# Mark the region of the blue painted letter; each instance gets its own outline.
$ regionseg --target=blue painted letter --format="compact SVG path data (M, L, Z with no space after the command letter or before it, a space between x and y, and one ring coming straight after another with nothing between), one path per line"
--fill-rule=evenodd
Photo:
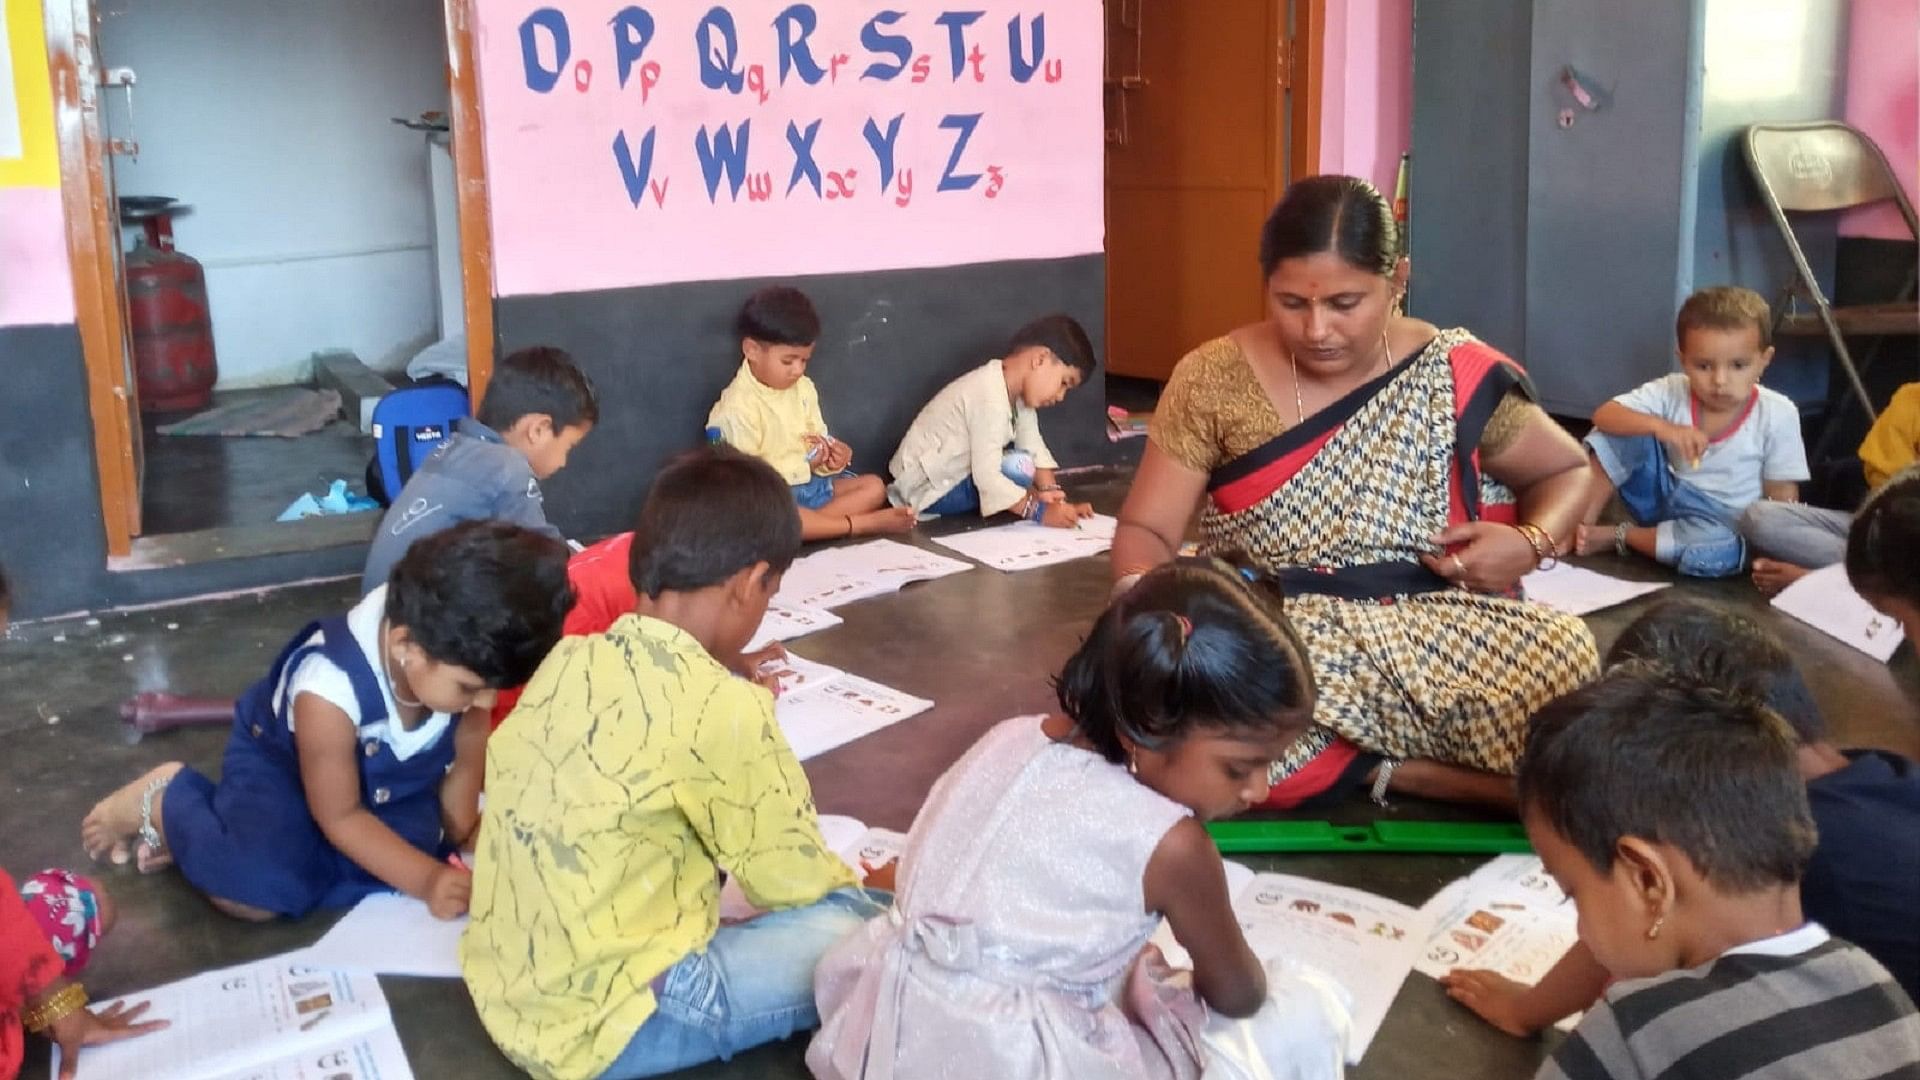
M1019 30L1020 17L1016 15L1008 22L1009 50L1009 64L1013 79L1025 85L1044 62L1046 48L1044 15L1036 15L1031 20L1031 37L1032 57L1028 60L1022 46Z
M869 118L863 128L863 135L874 153L880 174L880 190L884 193L891 183L895 166L895 145L904 114L898 114L890 120L884 135L874 120Z
M808 38L817 27L817 17L811 5L797 2L779 13L773 21L779 48L779 76L781 84L785 84L790 70L797 68L802 81L809 85L817 84L826 74L811 54Z
M955 171L983 114L947 114L938 125L942 129L956 130L957 134L952 151L937 187L937 191L969 190L981 178L979 173L960 174Z
M618 133L613 141L613 151L620 169L627 193L634 207L639 207L650 177L655 141L656 130L650 127L642 139L639 160L635 162L625 131Z
M701 126L696 135L695 146L711 202L717 201L717 191L724 169L732 197L737 201L738 194L746 175L746 170L750 120L742 120L738 126L737 139L727 125L719 125L716 134L710 137L706 126Z
M744 74L737 69L739 46L734 20L726 7L716 6L708 11L696 28L696 49L700 56L700 79L708 89L726 89L736 94L740 92L744 81ZM714 40L715 32L721 37L718 46Z
M809 180L817 197L822 194L822 177L814 156L813 144L822 123L816 119L802 132L794 122L790 121L787 127L786 138L794 153L794 163L787 192L788 195L803 178Z
M570 57L570 37L566 16L554 7L544 7L532 11L520 24L519 33L522 50L525 80L528 87L538 93L547 93L555 86ZM542 28L547 30L554 47L554 63L550 69L541 63L536 31Z
M958 81L966 65L966 45L965 28L978 20L984 15L984 11L948 11L935 18L934 23L947 27L949 34L951 73L953 81Z
M626 87L632 67L641 59L655 32L655 20L646 10L637 6L629 6L616 13L610 24L614 30L614 39L620 88Z
M868 65L860 78L890 81L904 71L912 56L911 41L903 35L884 33L880 27L893 25L905 16L904 11L884 10L878 13L863 26L860 37L862 46L871 53L878 55L889 55L894 58L891 64L878 59Z

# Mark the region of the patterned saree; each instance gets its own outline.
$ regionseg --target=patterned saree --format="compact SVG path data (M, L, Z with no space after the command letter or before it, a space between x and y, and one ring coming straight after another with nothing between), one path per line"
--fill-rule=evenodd
M1308 647L1319 693L1314 725L1272 769L1278 785L1342 742L1395 759L1427 759L1509 774L1515 769L1530 714L1543 703L1592 679L1598 667L1594 642L1583 621L1519 599L1466 592L1426 570L1417 556L1437 550L1430 538L1451 523L1515 520L1514 495L1480 471L1479 438L1503 397L1514 388L1531 394L1523 372L1501 354L1459 329L1443 331L1424 349L1267 443L1213 470L1201 524L1204 548L1238 549L1279 573L1288 595L1287 612Z

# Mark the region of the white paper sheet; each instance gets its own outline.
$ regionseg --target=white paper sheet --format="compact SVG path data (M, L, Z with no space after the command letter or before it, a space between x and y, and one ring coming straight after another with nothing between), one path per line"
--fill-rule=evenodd
M1488 969L1531 987L1578 941L1576 909L1546 871L1537 855L1500 855L1468 876L1448 885L1422 908L1432 927L1414 968L1436 979L1457 968ZM1578 1016L1562 1021L1558 1026L1570 1031Z
M789 689L784 676L782 691L775 704L775 717L797 758L803 761L931 708L934 703L845 672L791 657L801 663L787 665L795 684Z
M1357 1064L1374 1038L1428 935L1429 915L1409 907L1366 892L1287 875L1250 873L1228 860L1229 888L1241 880L1232 903L1250 947L1263 962L1282 957L1295 959L1335 978L1353 998L1353 1024L1348 1063ZM1154 941L1176 966L1191 966L1183 949L1167 949L1172 939L1164 924Z
M1888 661L1905 638L1900 622L1878 612L1853 589L1846 576L1844 565L1838 564L1810 572L1781 591L1772 601L1774 607L1883 662Z
M205 1080L411 1080L413 1074L395 1029L390 1023L366 1036L337 1042L230 1072L208 1077Z
M981 529L935 538L934 542L998 570L1012 572L1050 565L1101 554L1110 549L1117 521L1113 517L1096 514L1075 529L1052 528L1031 521Z
M796 560L786 572L773 602L784 606L827 610L858 600L892 593L910 583L938 578L972 569L972 564L895 541L879 540L820 551Z
M376 976L314 969L297 952L254 963L210 972L120 999L130 1002L148 1001L150 1017L172 1021L168 1028L127 1041L87 1048L80 1056L77 1075L82 1080L202 1080L207 1077L336 1075L312 1071L286 1072L286 1066L316 1054L379 1039L382 1031L392 1033L392 1020ZM404 1055L370 1053L366 1062L385 1061L378 1073L364 1074L384 1079L408 1077ZM56 1048L50 1075L57 1076L61 1057Z
M1534 571L1523 576L1522 583L1527 598L1568 614L1580 616L1624 603L1643 595L1669 587L1667 583L1628 581L1562 562L1549 569Z
M315 967L383 974L446 978L459 978L458 943L468 919L442 920L433 916L423 901L397 893L381 893L364 898L312 946L297 956Z
M838 625L844 620L826 610L771 603L755 635L743 651L754 652L776 642L787 641Z

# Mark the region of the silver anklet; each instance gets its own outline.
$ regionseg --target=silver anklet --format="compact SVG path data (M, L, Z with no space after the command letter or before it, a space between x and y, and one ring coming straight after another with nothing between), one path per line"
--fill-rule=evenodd
M156 778L149 782L143 790L141 801L141 814L138 836L142 844L148 848L150 854L157 854L165 850L164 839L152 823L153 800L156 794L164 789L173 777L169 776Z

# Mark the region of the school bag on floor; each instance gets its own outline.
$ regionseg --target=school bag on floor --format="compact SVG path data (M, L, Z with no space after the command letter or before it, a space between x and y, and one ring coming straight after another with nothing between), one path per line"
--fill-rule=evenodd
M452 380L436 379L397 389L383 396L375 406L372 418L372 434L376 442L375 457L368 467L366 477L369 495L386 508L418 467L452 434L456 421L470 415L467 390Z

